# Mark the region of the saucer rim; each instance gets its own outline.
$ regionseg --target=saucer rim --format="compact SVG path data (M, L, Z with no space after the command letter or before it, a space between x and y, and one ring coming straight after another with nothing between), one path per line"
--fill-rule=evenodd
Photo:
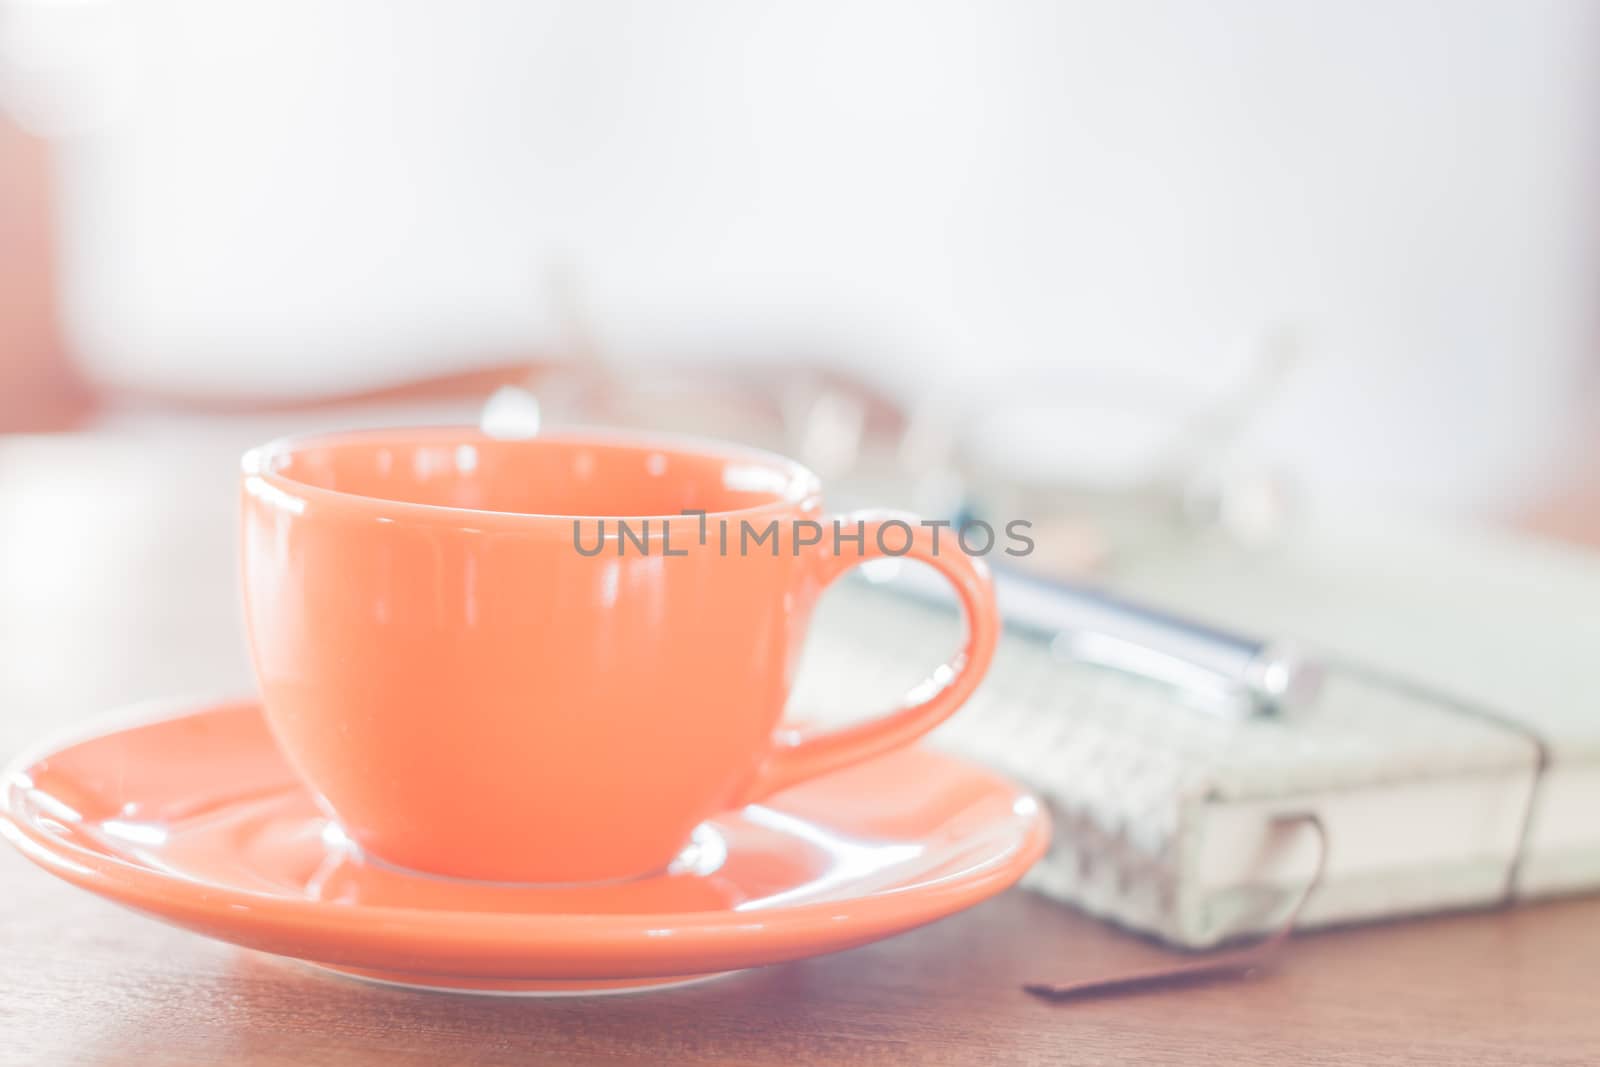
M180 698L139 702L67 727L24 749L0 773L0 833L33 863L73 885L162 920L232 943L320 963L383 967L384 954L403 953L434 973L517 978L613 978L721 971L811 956L868 943L940 919L987 899L1016 883L1048 847L1051 829L1048 808L1032 792L979 765L941 751L940 756L1003 787L1016 799L1033 801L1019 840L966 868L912 884L872 890L857 896L743 912L527 913L321 902L197 880L77 844L42 830L13 809L13 796L31 767L68 748L130 730L242 706L259 709L257 698ZM335 952L281 952L271 946L285 935L329 938ZM560 966L544 967L542 957L566 961ZM455 965L470 955L471 966Z

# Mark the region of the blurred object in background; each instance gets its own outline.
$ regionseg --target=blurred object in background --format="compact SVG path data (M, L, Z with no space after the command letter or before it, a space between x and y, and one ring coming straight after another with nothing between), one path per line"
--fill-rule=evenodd
M782 445L828 471L867 462L878 427L891 426L892 472L918 467L915 501L959 496L941 455L978 457L969 479L1045 486L1150 484L1145 461L1194 432L1208 468L1157 479L1187 501L1178 511L1267 544L1294 499L1310 512L1394 506L1494 519L1532 507L1588 440L1581 383L1593 372L1600 276L1600 7L1561 0L1364 5L1152 2L704 2L681 5L484 1L448 8L422 0L214 5L0 0L0 102L53 140L64 323L76 364L110 404L226 409L322 403L423 382L422 392L483 395L535 365L549 414L715 431ZM1212 448L1206 418L1238 401L1237 339L1282 326L1299 337L1304 358L1225 450ZM541 277L580 277L591 344L629 391L609 394L570 360L569 309ZM1091 536L1068 555L1099 555Z
M1054 573L1080 573L1104 567L1112 555L1163 550L1184 538L1215 530L1251 549L1269 547L1281 537L1293 516L1293 485L1290 476L1239 455L1239 442L1278 406L1300 351L1297 340L1281 329L1244 340L1227 358L1227 370L1202 389L1107 370L1098 374L1059 372L1040 380L1022 379L996 383L998 391L968 398L954 451L965 482L973 487L968 505L989 516L1025 516L1034 522L1041 551L1027 563Z
M1232 450L1246 431L1269 412L1295 362L1298 346L1285 332L1264 334L1241 347L1235 372L1204 395L1108 373L998 382L960 396L908 405L861 378L810 363L717 367L697 365L625 367L593 339L599 331L576 306L565 318L559 361L536 366L522 382L494 393L482 414L482 426L498 436L531 436L547 426L608 425L703 435L739 441L792 454L829 480L835 508L873 500L935 517L1007 521L1026 517L1044 547L1027 565L1059 575L1102 571L1115 555L1167 549L1195 534L1217 531L1248 549L1267 548L1281 537L1293 516L1292 484L1274 470L1238 466Z
M78 422L90 408L90 394L69 361L58 315L54 229L48 151L44 142L21 129L0 109L0 432L55 429Z
M1600 373L1597 373L1580 395L1586 400L1589 413L1584 435L1552 481L1555 491L1535 497L1527 509L1514 517L1517 527L1538 535L1575 544L1600 548Z

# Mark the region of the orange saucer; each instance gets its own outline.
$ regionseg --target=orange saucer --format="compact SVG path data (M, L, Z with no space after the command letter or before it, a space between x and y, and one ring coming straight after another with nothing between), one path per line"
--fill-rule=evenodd
M494 992L602 992L651 988L858 946L952 914L1008 888L1042 854L1048 839L1048 818L1033 797L984 770L930 750L908 749L820 778L704 824L671 868L657 875L618 883L554 886L469 882L401 870L358 855L282 760L253 701L140 711L19 758L7 771L0 796L0 829L32 860L61 878L120 903L212 937L366 978L424 988ZM507 848L538 847L536 842L507 841Z

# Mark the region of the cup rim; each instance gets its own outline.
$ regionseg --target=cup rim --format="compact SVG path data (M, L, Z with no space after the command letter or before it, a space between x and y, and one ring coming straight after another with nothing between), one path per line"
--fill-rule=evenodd
M783 488L769 499L746 507L705 511L707 518L739 518L817 508L821 502L821 482L817 475L799 462L770 450L688 434L623 431L595 427L562 429L524 437L497 436L471 425L397 426L283 435L245 451L239 465L246 492L270 497L299 511L308 499L363 508L393 516L517 524L607 520L615 522L697 524L702 521L700 512L662 514L594 515L553 512L515 512L426 503L328 488L291 477L274 468L274 460L311 448L365 440L393 439L398 444L426 443L428 439L457 444L582 444L679 453L705 458L756 463L782 474Z

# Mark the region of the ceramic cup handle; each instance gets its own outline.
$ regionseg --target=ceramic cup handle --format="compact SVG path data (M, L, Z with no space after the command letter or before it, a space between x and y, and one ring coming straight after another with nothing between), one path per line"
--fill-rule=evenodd
M831 519L853 532L859 523L863 535L861 552L835 552L827 537L816 549L824 588L854 566L876 559L890 557L917 560L932 566L952 584L964 615L966 635L963 648L922 683L912 689L898 708L884 715L846 727L780 736L773 752L758 773L744 799L747 804L802 781L868 759L913 742L943 722L967 700L990 665L1000 630L993 583L985 562L962 551L952 528L926 528L916 516L879 512L860 512ZM906 551L898 551L909 540Z

